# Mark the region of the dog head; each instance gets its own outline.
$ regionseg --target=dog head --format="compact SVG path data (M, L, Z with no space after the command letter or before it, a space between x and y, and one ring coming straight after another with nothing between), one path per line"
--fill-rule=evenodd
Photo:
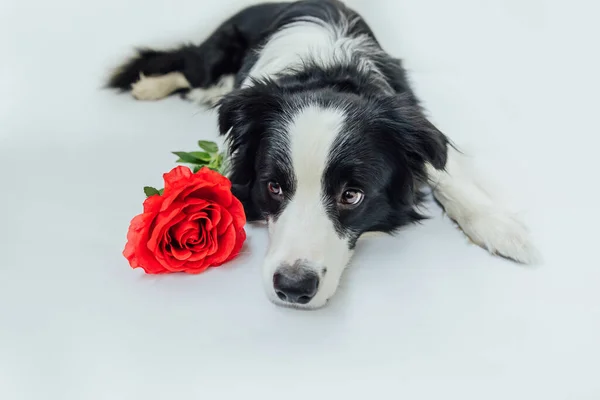
M420 197L418 183L425 180L425 164L429 163L438 168L443 168L446 160L446 137L425 119L417 105L403 96L369 97L326 89L314 91L289 91L272 82L264 82L231 93L222 100L219 109L220 132L228 137L230 156L230 176L236 196L243 202L248 220L267 220L270 242L263 268L264 284L269 297L274 303L302 308L316 308L324 305L337 289L342 273L349 261L358 238L368 231L391 232L403 225L419 220L421 216L415 209Z

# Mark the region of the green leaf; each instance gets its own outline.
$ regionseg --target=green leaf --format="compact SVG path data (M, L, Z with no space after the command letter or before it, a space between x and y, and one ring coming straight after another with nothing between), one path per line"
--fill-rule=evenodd
M172 153L176 155L180 158L176 161L179 163L198 164L204 165L208 162L195 156L191 153L181 152L174 152ZM201 152L197 152L195 153L199 153ZM202 153L205 154L207 153Z
M210 162L212 158L210 154L206 152L201 152L197 151L199 152L193 152L187 153L200 160L207 162Z
M158 191L159 195L163 195L164 191L164 188L163 188Z
M218 152L218 146L215 142L209 141L202 140L198 141L198 146L204 150L209 153L214 153Z
M212 169L219 171L221 168L223 161L223 155L224 154L220 153L216 155L210 163L209 166Z
M147 197L149 197L155 195L160 195L162 194L162 190L160 190L160 191L153 187L147 186L143 189Z
M193 170L193 173L197 173L202 167L203 169L203 166L198 166L200 165L196 166L195 166Z

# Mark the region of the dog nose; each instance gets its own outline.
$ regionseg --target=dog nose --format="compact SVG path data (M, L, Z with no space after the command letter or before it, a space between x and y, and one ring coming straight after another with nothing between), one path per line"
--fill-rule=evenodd
M278 297L283 301L291 303L306 304L314 297L317 292L319 282L319 278L317 274L309 270L303 269L295 269L283 268L274 274L273 279L273 286Z

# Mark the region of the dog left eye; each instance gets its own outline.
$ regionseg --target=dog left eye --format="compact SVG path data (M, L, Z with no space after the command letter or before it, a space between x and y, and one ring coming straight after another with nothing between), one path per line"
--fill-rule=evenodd
M344 191L341 197L340 203L347 206L358 206L362 202L364 198L364 194L362 191L355 189L351 189Z
M276 197L280 197L283 195L283 191L279 183L274 181L270 181L269 183L268 181L267 187L272 196Z

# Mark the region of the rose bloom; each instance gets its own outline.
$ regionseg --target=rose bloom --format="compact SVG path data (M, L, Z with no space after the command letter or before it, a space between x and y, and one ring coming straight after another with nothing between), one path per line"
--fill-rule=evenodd
M163 175L165 185L163 194L150 196L143 202L144 211L131 221L123 254L128 260L132 268L142 268L146 273L157 274L173 272L200 273L211 267L219 266L238 255L246 238L244 227L246 220L242 204L231 194L231 183L226 177L205 167L194 174L189 168L180 166Z

